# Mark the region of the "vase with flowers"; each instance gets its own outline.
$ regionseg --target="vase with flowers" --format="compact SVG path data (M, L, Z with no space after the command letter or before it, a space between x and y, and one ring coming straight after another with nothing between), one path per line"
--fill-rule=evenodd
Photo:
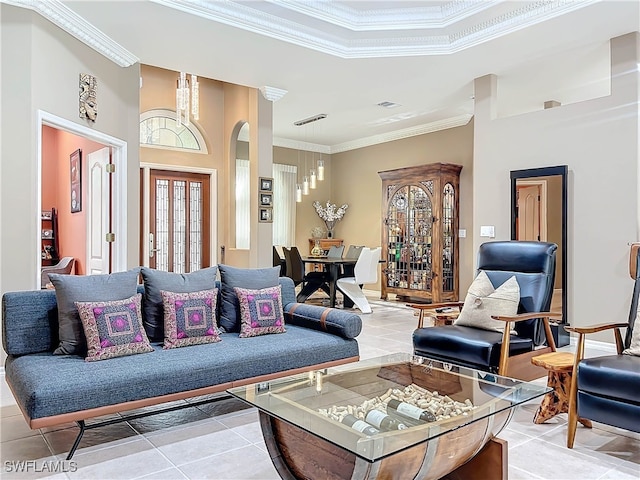
M333 238L333 230L337 222L342 219L349 205L345 204L338 208L335 203L333 204L327 201L325 206L323 206L316 200L313 205L318 215L325 223L327 230L327 238Z

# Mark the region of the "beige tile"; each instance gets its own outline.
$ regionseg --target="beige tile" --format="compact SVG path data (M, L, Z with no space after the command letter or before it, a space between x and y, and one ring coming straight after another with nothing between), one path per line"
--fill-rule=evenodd
M240 480L258 479L261 480L276 480L280 478L272 464L268 454L262 450L252 445L230 451L222 455L217 455L191 463L180 466L180 470L190 479L211 479Z
M30 429L21 415L19 416L13 416L2 418L2 429L0 435L1 441L3 442L36 435L40 435L40 431L38 429L34 430Z
M100 449L116 445L129 443L136 439L136 433L128 424L123 422L85 431L75 455L78 455ZM66 455L70 450L79 432L79 428L76 427L43 433L54 454L59 455Z
M0 409L0 418L4 418L14 416L19 416L23 418L22 414L19 407L15 404L4 405L3 403L3 405Z
M136 477L136 480L179 480L188 479L177 467L157 472L153 472L146 475L140 477Z
M7 461L15 461L34 460L51 459L52 453L42 435L37 435L18 439L2 442L0 450L0 456L3 463Z
M225 429L211 433L202 435L196 435L189 438L178 441L171 441L167 438L163 444L158 444L159 437L153 437L148 439L157 446L158 450L170 460L174 465L179 466L209 457L215 455L227 452L249 445L251 443L231 430Z
M542 478L530 472L525 471L511 465L508 465L508 480L521 480L542 479Z
M136 441L115 445L110 445L103 448L88 452L84 451L78 452L74 458L78 466L78 471L69 474L70 479L107 479L111 480L135 478L155 472L161 472L174 466L156 449L147 441L138 437Z
M617 468L610 470L597 480L637 480L640 476L640 467L628 469L621 467L617 467Z

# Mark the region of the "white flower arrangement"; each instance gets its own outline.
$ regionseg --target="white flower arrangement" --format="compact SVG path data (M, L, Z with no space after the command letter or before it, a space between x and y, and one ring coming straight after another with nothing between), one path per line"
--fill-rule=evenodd
M336 204L331 204L328 200L326 203L326 207L323 207L318 201L314 201L313 205L316 211L320 218L326 222L335 222L342 219L349 205L344 204L340 207L336 209Z

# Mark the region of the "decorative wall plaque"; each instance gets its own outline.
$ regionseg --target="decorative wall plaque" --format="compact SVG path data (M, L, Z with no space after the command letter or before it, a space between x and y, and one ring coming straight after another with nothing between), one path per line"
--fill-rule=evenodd
M97 78L89 74L85 74L81 73L79 77L79 118L88 119L95 122L97 115Z

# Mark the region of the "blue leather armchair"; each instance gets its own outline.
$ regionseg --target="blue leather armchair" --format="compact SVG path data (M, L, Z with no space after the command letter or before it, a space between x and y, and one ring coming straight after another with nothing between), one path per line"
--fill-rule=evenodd
M477 259L478 271L484 270L495 288L515 274L520 288L520 301L517 316L492 317L505 322L505 333L455 325L421 328L416 329L413 334L414 354L523 380L530 380L547 375L545 370L531 364L531 357L556 350L549 322L549 312L555 277L555 264L557 245L544 242L514 241L498 241L481 244ZM415 304L410 306L424 310L445 306L461 307L462 301L428 305ZM517 334L508 334L513 329Z
M632 257L630 263L631 274L635 281L628 322L611 324L601 324L588 327L564 327L571 332L578 333L574 370L570 395L567 446L572 449L574 443L578 419L586 419L640 433L640 356L622 354L623 350L630 347L634 325L637 315L640 292L640 258L637 254L637 248L632 248ZM613 329L618 354L584 359L585 338L587 334L598 332ZM622 342L621 328L626 328L625 342Z

